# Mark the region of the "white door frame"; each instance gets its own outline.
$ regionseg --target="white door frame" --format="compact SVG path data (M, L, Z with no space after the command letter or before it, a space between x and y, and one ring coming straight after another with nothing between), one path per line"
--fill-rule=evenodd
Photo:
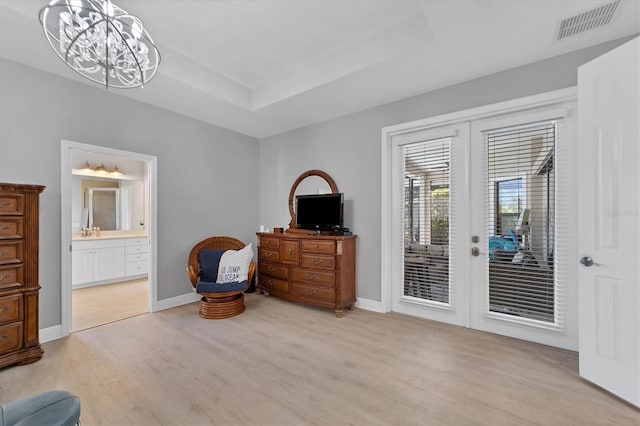
M393 233L397 213L394 212L392 184L393 162L392 152L394 144L394 139L404 135L428 129L467 122L484 118L493 117L509 113L522 112L569 101L575 101L577 92L576 86L517 99L456 112L406 123L385 127L381 131L382 152L381 201L381 302L382 312L391 312L393 283L397 279L393 272L401 270L400 259L394 256ZM469 227L465 229L460 229L458 241L464 245L466 240L471 249ZM468 286L468 282L456 283L458 287ZM468 183L470 178L467 166L465 179ZM469 316L464 326L469 327ZM461 279L468 280L468 276Z
M157 157L150 155L64 140L61 140L61 147L61 334L60 338L70 334L72 323L72 315L71 302L72 298L71 253L72 231L71 227L72 215L72 196L71 192L72 180L71 151L78 151L129 158L147 163L147 188L149 213L147 229L150 245L149 269L148 273L149 285L148 304L150 312L156 312L158 303L157 294L157 241L156 237L157 229Z

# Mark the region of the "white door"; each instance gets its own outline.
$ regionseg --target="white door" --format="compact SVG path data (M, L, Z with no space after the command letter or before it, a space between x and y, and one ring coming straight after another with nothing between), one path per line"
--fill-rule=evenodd
M579 149L577 153L579 161L579 250L582 264L579 268L579 353L580 375L635 405L640 407L640 255L639 251L640 229L639 223L640 145L640 38L636 38L579 68L578 76L579 124Z

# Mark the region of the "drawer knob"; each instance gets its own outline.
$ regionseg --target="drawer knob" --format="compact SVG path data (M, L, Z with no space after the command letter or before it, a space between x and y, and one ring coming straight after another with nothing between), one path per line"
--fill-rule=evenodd
M292 253L292 249L288 249L287 252L287 254L291 255Z
M314 248L318 248L318 244L314 244Z
M270 280L266 283L270 286L274 286L274 284L275 284L273 280Z
M11 204L7 201L3 201L1 202L0 203L0 207L6 207L10 205Z
M316 291L315 290L307 289L306 292L306 294L312 296L316 294Z
M275 271L275 267L270 266L267 268L268 272L273 272Z
M0 341L4 342L5 341L9 338L8 337L7 335L2 335L4 336L0 336Z
M312 259L311 262L316 265L318 265L322 263L323 261L320 259Z
M5 279L9 277L9 274L7 273L3 273L5 274L0 275L0 280L1 280Z
M315 279L317 276L317 274L308 274L307 273L306 278L310 280L315 280Z
M4 249L0 251L0 256L5 256L9 254L9 250L8 249Z
M2 306L1 308L0 306L0 313L3 313L8 311L10 309L6 306Z
M7 230L9 228L8 225L2 225L1 227L0 225L0 230Z

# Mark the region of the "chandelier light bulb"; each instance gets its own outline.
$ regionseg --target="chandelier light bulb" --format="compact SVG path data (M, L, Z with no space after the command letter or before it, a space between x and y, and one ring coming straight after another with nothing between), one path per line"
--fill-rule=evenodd
M85 77L108 88L130 88L141 87L155 76L160 62L160 55L153 41L139 18L126 12L109 0L53 0L40 11L39 17L46 37L53 50L67 65Z

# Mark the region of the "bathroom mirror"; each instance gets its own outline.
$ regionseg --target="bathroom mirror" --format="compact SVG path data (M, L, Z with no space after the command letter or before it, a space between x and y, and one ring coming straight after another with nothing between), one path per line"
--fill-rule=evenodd
M88 224L89 228L98 227L102 230L120 230L120 192L119 188L90 187L85 190L85 205L88 210Z
M289 232L297 232L296 226L295 199L296 195L302 195L324 193L337 193L339 192L336 184L332 177L324 171L318 170L310 170L301 174L292 185L289 195L289 210L291 218L289 226ZM304 230L301 232L309 232Z

